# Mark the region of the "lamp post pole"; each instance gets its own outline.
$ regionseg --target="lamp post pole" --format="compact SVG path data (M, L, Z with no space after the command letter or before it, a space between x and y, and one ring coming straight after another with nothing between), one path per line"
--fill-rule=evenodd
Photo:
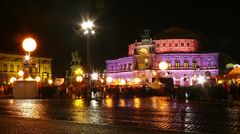
M87 92L87 96L88 98L90 94L91 96L91 75L92 71L91 64L90 49L90 35L94 35L95 33L95 31L93 29L94 25L93 21L87 20L89 21L86 21L82 22L81 27L84 31L84 35L86 35L87 52L87 77L88 75L87 79L88 87Z

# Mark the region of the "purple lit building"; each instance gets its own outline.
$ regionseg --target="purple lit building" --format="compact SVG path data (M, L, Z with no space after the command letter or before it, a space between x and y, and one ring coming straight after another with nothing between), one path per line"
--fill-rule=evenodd
M183 38L159 39L153 40L147 35L145 35L141 42L136 42L128 46L128 56L112 60L106 60L106 75L113 78L115 80L123 79L130 83L134 78L138 78L142 81L153 83L153 79L159 76L163 77L173 77L175 85L188 86L193 85L196 81L199 76L204 76L209 77L218 75L218 53L198 53L199 42L195 39ZM167 62L167 66L168 66L166 70L159 70L159 63L163 61Z

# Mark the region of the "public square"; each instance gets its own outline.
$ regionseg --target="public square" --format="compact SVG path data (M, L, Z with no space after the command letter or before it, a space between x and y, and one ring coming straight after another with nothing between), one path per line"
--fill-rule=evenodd
M149 98L132 98L126 99L120 98L118 99L110 98L94 100L78 99L74 100L70 99L51 99L47 100L37 99L18 99L20 100L8 99L0 100L0 108L1 132L14 133L32 133L34 130L37 133L112 133L146 133L150 132L157 133L211 133L232 134L236 134L240 132L240 105L237 101L232 105L217 102L213 103L180 102L162 97L153 97Z

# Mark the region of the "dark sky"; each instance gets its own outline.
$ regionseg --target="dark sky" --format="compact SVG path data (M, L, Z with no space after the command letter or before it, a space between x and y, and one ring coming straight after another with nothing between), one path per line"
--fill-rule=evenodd
M70 52L78 50L85 66L86 59L86 39L78 31L80 27L79 24L85 17L90 17L95 20L96 28L96 35L90 39L92 64L96 70L103 70L105 66L104 60L125 56L127 55L128 44L133 43L136 39L140 39L143 29L150 29L153 36L170 27L179 27L188 29L198 33L204 38L204 42L200 45L207 51L228 53L231 56L238 62L240 61L239 49L240 13L238 4L231 1L218 1L214 2L192 1L152 0L146 0L142 1L138 0L83 0L0 0L0 50L15 53L24 53L21 47L21 42L24 37L30 35L37 39L38 44L37 49L33 53L34 56L45 56L53 58L53 74L56 76L64 76L66 71L70 64L71 58Z

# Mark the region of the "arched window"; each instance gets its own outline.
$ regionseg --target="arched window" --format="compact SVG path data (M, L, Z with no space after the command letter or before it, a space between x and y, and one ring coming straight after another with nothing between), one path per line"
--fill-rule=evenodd
M132 70L132 64L129 64L128 66L129 70Z
M184 43L181 43L182 48L184 45Z
M5 64L4 63L3 70L5 72L9 71L7 69L7 65Z
M167 68L170 69L171 67L171 60L167 60L166 64L167 62Z
M192 62L192 66L195 70L197 67L197 62L198 61L194 60Z
M10 65L10 71L13 72L14 72L14 65Z
M126 64L124 64L124 70L126 70Z
M184 60L184 68L189 68L189 61L188 60Z
M175 60L175 68L180 68L180 61L179 60Z

